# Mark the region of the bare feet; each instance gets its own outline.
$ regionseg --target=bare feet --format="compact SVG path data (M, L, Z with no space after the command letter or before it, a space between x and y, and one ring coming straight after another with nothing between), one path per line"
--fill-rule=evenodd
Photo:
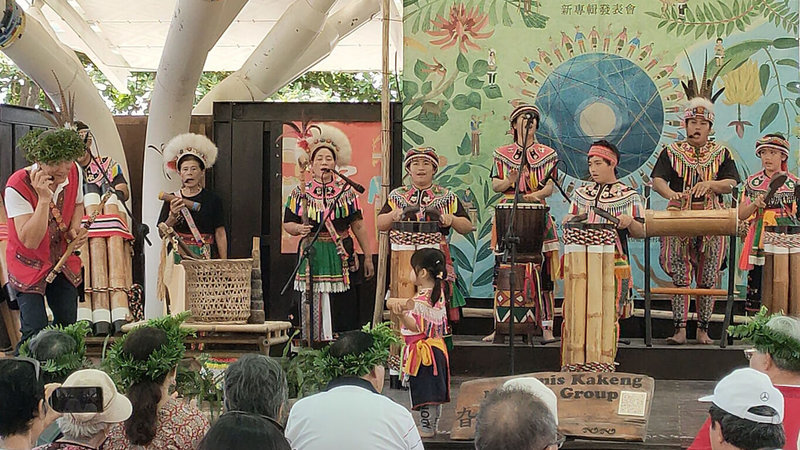
M492 333L488 335L483 338L482 339L483 342L493 342L495 337L495 332L493 331Z
M676 330L674 336L667 338L667 344L672 345L682 345L687 342L686 335L686 327L680 328ZM699 334L698 337L699 339Z
M700 344L706 345L713 344L713 340L708 336L708 334L707 330L705 330L698 328L697 331L697 335L696 339L699 345Z

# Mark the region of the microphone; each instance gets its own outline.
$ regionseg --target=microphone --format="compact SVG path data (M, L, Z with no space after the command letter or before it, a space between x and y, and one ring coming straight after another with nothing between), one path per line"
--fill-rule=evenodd
M354 181L348 177L344 175L335 169L321 169L324 171L330 171L339 177L356 191L360 194L364 194L365 190L364 186Z

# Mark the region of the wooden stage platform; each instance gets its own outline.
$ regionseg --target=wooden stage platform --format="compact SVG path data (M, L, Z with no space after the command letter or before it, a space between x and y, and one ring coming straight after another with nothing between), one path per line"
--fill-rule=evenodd
M708 405L696 401L699 397L710 394L713 390L715 381L695 381L657 380L654 395L646 442L632 442L573 440L567 440L561 449L602 449L606 450L621 449L680 449L688 447L707 415ZM476 378L454 375L451 381L453 402L443 406L443 411L441 419L442 429L449 430L456 419L455 403L461 383ZM474 449L473 441L453 441L446 435L424 440L425 449ZM390 389L387 384L382 393L402 405L409 407L409 395L407 391Z

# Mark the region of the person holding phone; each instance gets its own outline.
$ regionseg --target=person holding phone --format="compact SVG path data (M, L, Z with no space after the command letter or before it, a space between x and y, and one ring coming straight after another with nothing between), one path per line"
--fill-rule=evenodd
M44 384L41 375L41 368L38 361L28 358L17 357L13 358L0 359L0 449L9 450L26 450L31 449L40 433L57 419L58 414L47 406L47 400L59 384Z
M56 421L64 434L53 443L36 447L36 450L75 450L88 449L95 450L103 448L107 438L107 433L112 424L120 423L128 419L132 412L132 405L127 397L118 392L112 380L105 372L94 369L85 369L73 373L65 380L64 384L54 390L49 400L50 406L57 412L63 414Z
M9 281L15 292L20 311L22 337L17 347L37 333L48 324L44 301L45 294L53 316L53 324L65 326L75 323L77 316L77 287L81 281L81 262L78 256L70 255L61 271L53 281L48 283L46 278L73 240L79 249L86 240L86 234L80 224L84 214L82 172L75 161L84 151L84 143L78 132L69 127L46 130L32 130L17 143L32 165L14 172L8 179L5 190L5 201L8 218L8 243L6 253Z

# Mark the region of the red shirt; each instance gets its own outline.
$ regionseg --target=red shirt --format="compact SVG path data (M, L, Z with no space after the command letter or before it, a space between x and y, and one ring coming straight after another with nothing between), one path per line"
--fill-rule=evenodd
M8 242L6 253L10 283L20 292L43 294L46 286L45 278L66 249L67 245L64 233L59 230L51 211L48 223L48 228L37 249L26 248L18 237L13 216L8 221ZM66 226L70 225L81 185L77 165L73 164L68 175L69 182L54 201ZM34 207L38 201L38 195L31 183L30 172L26 169L21 169L10 175L6 186L13 189ZM81 280L80 269L82 264L78 256L70 255L61 271L73 285L77 286Z
M790 386L776 385L775 387L784 395L784 412L783 425L786 438L786 443L783 449L792 450L797 450L798 435L800 434L800 386ZM688 450L710 450L710 418L705 421L691 445Z

